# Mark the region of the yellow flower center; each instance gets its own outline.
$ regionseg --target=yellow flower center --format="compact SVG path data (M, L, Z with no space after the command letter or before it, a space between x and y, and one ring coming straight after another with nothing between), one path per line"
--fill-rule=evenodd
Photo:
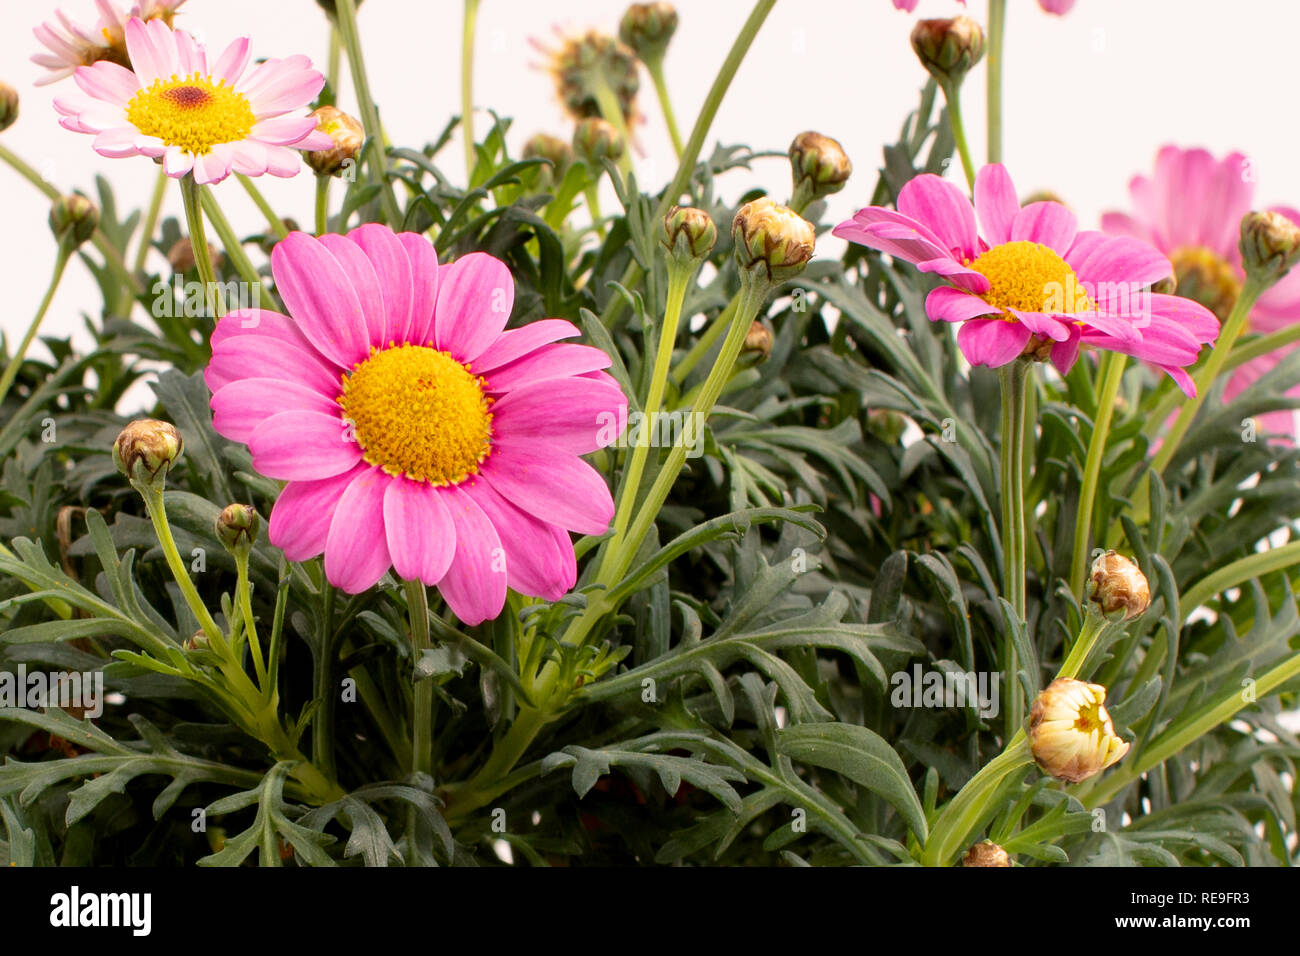
M139 90L127 105L127 120L144 134L158 137L168 146L176 146L188 153L199 155L207 154L214 145L242 140L248 136L257 120L246 97L225 84L224 79L216 83L206 76L195 73L187 77L174 76L168 80L155 80L149 87Z
M1204 247L1180 247L1173 251L1169 257L1174 268L1177 294L1193 300L1211 310L1221 321L1226 320L1241 290L1241 281L1235 268L1215 253Z
M1101 704L1095 701L1091 701L1080 708L1073 728L1079 732L1085 734L1104 731L1108 718L1102 709Z
M389 473L437 485L455 485L477 472L491 449L491 401L483 392L483 380L446 353L424 346L406 344L375 351L343 379L343 392L337 399L346 419L352 423L365 460Z
M988 279L990 287L981 297L990 304L1002 309L1014 309L1025 312L1076 313L1093 311L1095 307L1086 295L1073 270L1055 251L1044 245L1027 241L1014 241L995 246L965 265Z

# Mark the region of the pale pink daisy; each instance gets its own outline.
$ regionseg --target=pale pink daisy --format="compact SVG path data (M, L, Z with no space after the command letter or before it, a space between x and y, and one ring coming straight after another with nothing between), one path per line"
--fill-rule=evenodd
M1136 176L1129 182L1134 213L1109 212L1102 217L1102 228L1111 234L1137 237L1161 249L1173 261L1178 293L1197 300L1226 320L1245 278L1238 244L1240 221L1252 209L1255 187L1250 161L1238 151L1217 159L1204 149L1184 149L1169 145L1159 151L1153 176ZM1300 322L1300 270L1294 270L1258 298L1249 317L1248 331L1267 334ZM1289 346L1243 364L1234 371L1226 386L1225 399L1231 400L1271 369L1296 346ZM1289 409L1259 415L1265 432L1294 436L1294 415ZM1269 208L1300 224L1300 211L1283 205ZM1300 396L1300 385L1286 394Z
M146 22L134 17L125 25L125 41L133 71L105 60L76 70L74 80L87 97L55 98L61 125L73 131L95 135L94 147L99 154L115 158L140 155L161 159L167 175L178 178L192 172L198 184L217 183L232 173L293 177L302 165L296 149L332 149L332 138L318 131L308 108L325 81L306 56L266 60L249 70L249 38L240 38L229 45L210 69L205 49L183 30L171 30L160 18Z
M933 174L918 175L901 189L896 209L866 207L835 228L833 234L915 264L920 271L936 274L946 282L928 294L925 307L931 320L961 323L957 342L971 364L999 367L1023 356L1049 360L1065 375L1084 346L1115 351L1145 360L1169 373L1188 395L1195 387L1183 367L1193 364L1202 345L1216 338L1220 323L1208 309L1185 298L1151 292L1149 287L1173 274L1169 260L1152 245L1137 239L1078 229L1076 215L1059 202L1037 202L1021 207L1009 175L1001 164L983 166L976 178L973 202L955 185Z
M221 318L212 337L213 357L205 374L218 433L248 445L257 471L288 482L272 509L268 538L295 562L324 554L325 574L333 584L353 594L375 585L391 567L399 577L435 585L460 620L473 625L501 613L508 588L555 601L574 586L577 566L569 533L603 534L615 511L605 479L580 457L610 443L626 413L626 398L605 369L611 361L600 349L558 341L580 334L570 322L551 318L506 331L515 286L504 262L477 252L442 267L425 237L371 223L345 236L292 233L272 250L272 275L290 316L259 310L237 310Z
M34 28L33 33L48 51L32 55L32 61L48 70L47 74L36 81L36 85L46 85L72 75L77 68L105 60L124 66L130 65L125 44L125 25L133 16L145 20L160 19L170 27L175 11L187 0L138 0L128 8L123 8L112 0L94 0L101 16L96 23L88 25L79 24L72 20L61 10L55 10L55 20L43 23Z
M1058 15L1063 15L1067 13L1073 8L1075 0L1038 0L1039 7L1046 12ZM894 8L910 13L916 9L919 0L892 0ZM958 0L958 2L965 6L965 0Z

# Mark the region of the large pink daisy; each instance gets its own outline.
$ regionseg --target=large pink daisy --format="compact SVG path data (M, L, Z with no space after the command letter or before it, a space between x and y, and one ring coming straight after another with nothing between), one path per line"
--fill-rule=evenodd
M1185 298L1149 292L1150 285L1172 275L1171 262L1153 246L1139 239L1078 230L1075 214L1058 202L1037 202L1021 208L1009 175L1001 164L990 164L977 174L973 204L959 187L929 173L914 178L900 192L896 210L869 206L835 228L834 235L874 248L942 277L946 284L930 291L925 304L931 320L961 323L957 341L971 364L1000 367L1023 355L1049 359L1064 374L1072 367L1081 346L1117 351L1145 360L1169 373L1189 396L1195 387L1183 367L1194 363L1202 344L1213 341L1219 330L1219 320L1206 308Z
M1104 231L1117 235L1134 236L1159 248L1173 261L1178 293L1198 300L1225 320L1245 280L1238 243L1240 221L1252 208L1255 186L1248 159L1242 153L1232 152L1219 161L1204 149L1183 149L1170 145L1159 150L1153 177L1136 176L1129 182L1134 213L1106 213L1101 220ZM1248 330L1259 333L1272 333L1300 321L1300 270L1294 270L1261 296L1251 311ZM1229 401L1276 365L1293 345L1238 366L1227 383L1225 397ZM1269 433L1294 435L1294 413L1283 410L1260 415L1262 427ZM1300 224L1300 211L1276 205L1270 208ZM1300 385L1287 394L1300 396Z
M161 159L167 175L178 178L192 171L199 184L219 182L230 174L292 176L300 170L300 157L294 149L329 149L334 143L326 134L316 132L308 107L325 82L306 56L267 60L249 70L249 38L240 38L229 45L210 69L205 49L184 31L170 29L161 18L145 22L135 17L125 25L125 41L133 71L106 60L75 70L74 80L87 96L54 99L64 128L95 135L94 149L112 158L140 155Z
M260 473L288 481L270 514L269 537L293 561L324 554L327 579L352 594L368 589L391 568L402 578L436 586L462 622L475 624L501 613L508 586L522 593L558 600L576 581L575 553L568 533L603 534L615 511L605 479L579 457L609 442L607 422L623 420L627 399L607 372L610 357L594 347L556 342L580 334L567 320L548 319L505 332L515 287L505 264L478 252L441 267L427 239L372 223L343 236L293 233L274 247L271 272L290 316L259 310L237 310L221 318L212 336L213 358L206 372L216 431L247 446Z

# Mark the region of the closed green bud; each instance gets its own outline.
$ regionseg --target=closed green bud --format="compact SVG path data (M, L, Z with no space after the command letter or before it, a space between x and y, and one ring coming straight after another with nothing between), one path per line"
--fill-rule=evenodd
M587 117L579 122L574 132L573 143L574 150L587 164L593 175L600 171L602 159L608 158L612 162L617 162L624 154L626 147L625 139L613 125L597 117Z
M687 262L697 262L707 257L716 243L717 231L714 221L704 210L688 206L675 206L664 216L662 243L671 257Z
M983 33L978 23L965 15L950 19L918 20L911 34L911 44L922 65L941 83L960 83L968 71L982 58L985 42Z
M649 62L662 58L678 24L678 16L674 7L667 2L633 3L625 13L620 24L619 33L620 39L644 61Z
M771 283L779 283L800 273L811 258L815 247L815 232L811 225L787 207L764 197L743 205L734 217L732 232L736 258L743 276L753 277L760 269Z
M19 97L17 91L10 85L0 82L0 131L7 129L17 120L19 109Z
M1248 276L1270 286L1287 274L1300 257L1300 226L1282 213L1269 211L1265 212L1251 212L1242 218L1239 245L1243 266Z
M260 527L260 517L256 510L250 505L236 503L229 505L220 512L215 523L217 537L231 553L246 552L255 541Z
M852 172L852 164L838 141L813 131L806 131L795 137L788 150L791 163L793 180L796 191L803 190L814 200L841 190Z
M560 180L573 160L573 151L569 143L557 137L544 133L537 133L526 142L522 154L524 159L540 158L551 162L551 168L542 170L544 180L548 182Z
M113 446L113 460L118 470L134 484L150 485L156 481L161 482L169 469L183 454L183 440L178 430L170 423L149 419L142 419L131 422L120 433Z
M58 198L53 204L49 217L49 225L55 236L62 242L71 242L74 248L89 240L93 235L98 225L100 213L96 205L87 198L79 194L72 194Z

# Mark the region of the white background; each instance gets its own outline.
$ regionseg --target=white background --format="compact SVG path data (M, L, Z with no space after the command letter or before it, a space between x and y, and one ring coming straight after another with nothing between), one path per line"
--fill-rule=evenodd
M1033 0L1010 0L1005 69L1005 159L1022 194L1049 188L1073 205L1085 225L1094 226L1101 210L1126 206L1128 178L1151 167L1157 147L1167 142L1246 152L1256 163L1259 205L1280 201L1300 206L1300 166L1296 163L1295 70L1300 5L1285 0L1082 0L1064 19L1044 14ZM955 15L956 0L922 0L915 16L894 10L889 0L779 0L725 99L710 140L783 151L794 134L811 127L841 140L860 173L832 202L828 219L839 220L867 201L883 143L893 140L925 77L907 43L915 17ZM457 0L365 0L359 16L372 86L390 137L400 145L418 145L433 137L459 108L461 5ZM39 69L27 59L39 46L29 31L58 5L77 20L92 21L92 0L0 0L0 77L20 90L21 117L2 137L61 189L92 191L96 171L110 177L121 204L147 204L156 166L143 158L110 160L93 153L90 138L58 127L51 97L77 93L71 80L36 89ZM476 104L516 118L511 138L515 152L533 132L571 133L531 39L552 44L554 27L615 29L625 5L621 0L481 0L476 63ZM218 49L236 35L251 35L253 57L307 53L323 72L328 26L314 0L189 0L176 20ZM0 165L0 276L4 294L0 325L12 343L22 333L42 296L56 248L45 224L47 200L11 171ZM668 55L669 82L684 135L750 5L749 0L680 0L681 24ZM671 176L675 163L648 77L643 79L640 179L656 188ZM98 297L84 267L73 263L42 330L54 334L80 328L82 309L98 314ZM293 180L259 180L280 213L311 223L313 177L308 171ZM739 172L722 184L731 198L757 183L784 200L789 195L788 164L776 158L757 161L752 176ZM967 84L963 105L977 163L984 152L984 73L979 66ZM236 227L259 232L262 220L233 178L216 189ZM449 175L461 176L461 144L454 140L438 159ZM345 68L340 105L355 112ZM985 20L985 0L971 0L971 15ZM179 195L172 189L165 210L179 215ZM821 253L838 254L840 244L827 237Z

